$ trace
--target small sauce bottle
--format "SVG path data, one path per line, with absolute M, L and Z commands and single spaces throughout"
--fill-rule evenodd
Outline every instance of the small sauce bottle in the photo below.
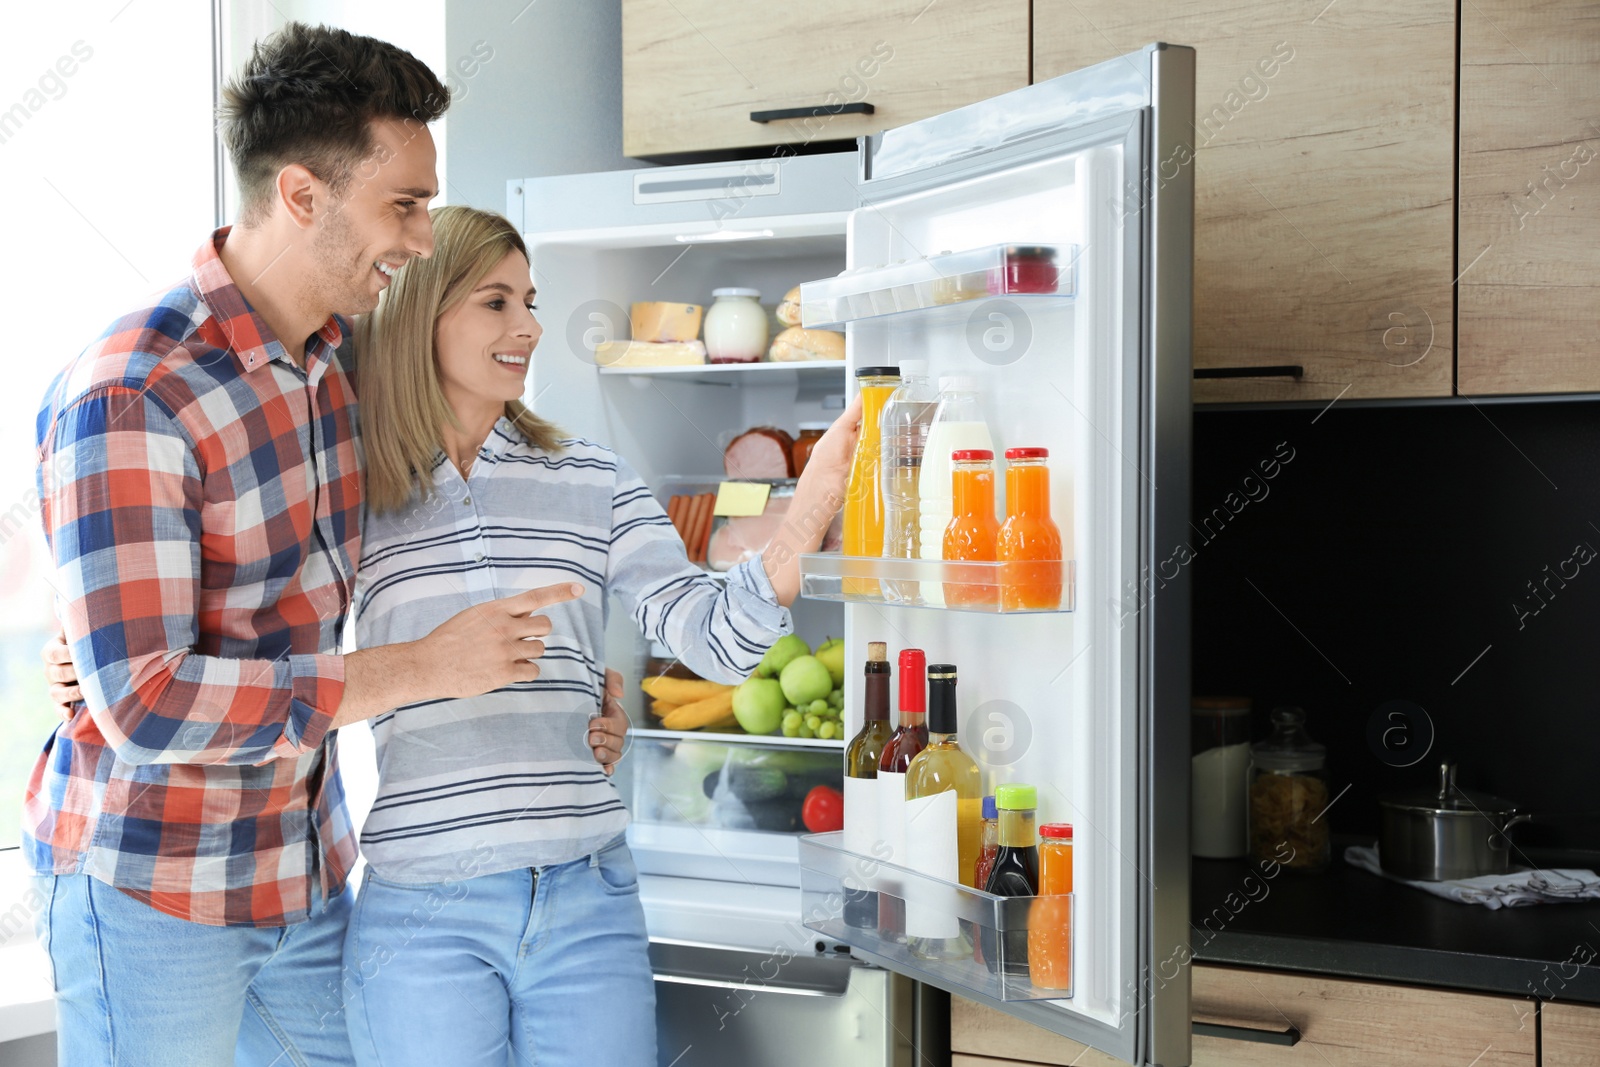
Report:
M 1028 965 L 1030 980 L 1038 989 L 1071 990 L 1072 953 L 1073 831 L 1071 824 L 1041 824 L 1039 853 L 1040 873 L 1039 893 L 1030 910 L 1028 936 Z
M 982 823 L 980 831 L 979 854 L 975 868 L 973 885 L 981 889 L 986 886 L 998 849 L 998 829 L 997 810 L 994 797 L 990 795 L 983 797 L 981 811 Z
M 831 424 L 823 422 L 802 422 L 798 424 L 799 434 L 795 441 L 791 452 L 795 477 L 799 478 L 808 462 L 813 450 Z
M 1008 784 L 996 787 L 995 797 L 998 814 L 999 848 L 985 890 L 994 895 L 1012 897 L 1030 897 L 1038 894 L 1038 847 L 1035 827 L 1037 792 L 1033 785 Z M 1006 976 L 1028 977 L 1028 934 L 1026 930 L 1006 931 L 1003 942 L 999 942 L 994 931 L 985 928 L 982 940 L 985 965 L 992 974 L 1002 970 Z
M 945 531 L 943 545 L 943 558 L 948 561 L 996 561 L 999 527 L 995 513 L 993 451 L 986 449 L 961 449 L 952 452 L 952 486 L 953 516 Z M 944 582 L 946 606 L 993 610 L 998 604 L 998 588 L 994 582 Z
M 1041 447 L 1022 447 L 1005 450 L 1007 518 L 1000 529 L 996 543 L 997 557 L 1004 565 L 1000 568 L 1001 602 L 1002 611 L 1059 609 L 1063 589 L 1062 540 L 1059 528 L 1051 517 L 1048 450 Z

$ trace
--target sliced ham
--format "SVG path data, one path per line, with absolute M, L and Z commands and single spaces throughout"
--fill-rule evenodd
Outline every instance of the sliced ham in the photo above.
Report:
M 757 427 L 740 434 L 726 448 L 724 457 L 725 471 L 730 477 L 738 479 L 778 479 L 794 477 L 792 456 L 793 438 L 785 431 L 770 427 Z

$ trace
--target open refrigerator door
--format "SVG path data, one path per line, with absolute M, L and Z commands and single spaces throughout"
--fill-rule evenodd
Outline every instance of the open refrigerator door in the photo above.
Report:
M 813 930 L 849 944 L 857 957 L 1013 1014 L 1135 1064 L 1189 1063 L 1187 738 L 1189 606 L 1180 547 L 1189 515 L 1190 318 L 1193 181 L 1187 147 L 1193 116 L 1193 50 L 1156 44 L 1137 53 L 865 140 L 861 156 L 860 207 L 849 216 L 846 271 L 801 286 L 805 326 L 845 328 L 850 371 L 924 359 L 933 377 L 971 378 L 998 458 L 1006 448 L 1048 448 L 1050 493 L 1062 539 L 1059 599 L 1018 604 L 1006 596 L 1005 564 L 836 554 L 805 556 L 803 595 L 844 604 L 848 678 L 860 678 L 869 641 L 918 650 L 960 669 L 959 745 L 979 763 L 986 795 L 1007 782 L 1035 786 L 1039 821 L 1075 827 L 1075 887 L 1064 909 L 1041 910 L 1047 898 L 1003 897 L 912 869 L 878 806 L 847 803 L 844 832 L 801 839 L 804 922 Z M 1036 984 L 1025 955 L 1043 915 L 1065 935 L 1072 980 Z M 920 953 L 914 926 L 934 915 L 976 951 Z M 864 920 L 849 905 L 876 896 L 881 906 Z M 862 728 L 859 706 L 850 707 L 845 735 Z

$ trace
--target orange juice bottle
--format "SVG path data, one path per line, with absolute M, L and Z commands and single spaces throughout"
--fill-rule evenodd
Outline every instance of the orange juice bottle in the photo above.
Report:
M 995 511 L 993 452 L 987 449 L 960 449 L 952 452 L 952 518 L 944 533 L 943 558 L 947 561 L 996 561 L 998 527 Z M 954 607 L 994 609 L 998 603 L 998 590 L 993 582 L 944 582 L 945 605 Z
M 1028 447 L 1007 449 L 1006 494 L 1008 514 L 996 540 L 997 557 L 1004 565 L 1000 568 L 1001 610 L 1054 610 L 1060 607 L 1063 586 L 1062 543 L 1059 529 L 1051 517 L 1048 454 L 1046 448 Z
M 1065 823 L 1041 825 L 1038 830 L 1040 841 L 1039 855 L 1040 871 L 1038 896 L 1029 909 L 1027 962 L 1031 984 L 1041 989 L 1071 990 L 1072 953 L 1073 827 Z
M 883 550 L 884 502 L 881 484 L 881 445 L 880 422 L 883 407 L 900 382 L 897 368 L 879 366 L 858 368 L 856 376 L 863 403 L 861 427 L 851 466 L 843 512 L 843 553 L 848 556 L 881 557 Z M 844 593 L 877 597 L 879 591 L 878 581 L 846 578 L 843 583 Z

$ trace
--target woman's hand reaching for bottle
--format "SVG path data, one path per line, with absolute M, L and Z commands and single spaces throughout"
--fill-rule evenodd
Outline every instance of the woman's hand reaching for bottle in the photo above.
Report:
M 861 429 L 862 400 L 859 394 L 816 444 L 796 487 L 784 524 L 763 552 L 763 563 L 779 602 L 788 607 L 798 595 L 800 584 L 799 555 L 818 550 L 829 526 L 844 504 L 852 461 Z

